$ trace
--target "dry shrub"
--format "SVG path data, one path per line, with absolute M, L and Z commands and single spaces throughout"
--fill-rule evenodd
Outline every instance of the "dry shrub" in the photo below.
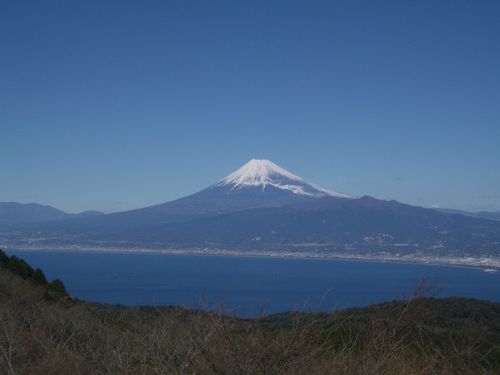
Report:
M 443 335 L 421 324 L 421 316 L 428 302 L 421 291 L 404 303 L 395 303 L 383 313 L 360 314 L 341 312 L 310 314 L 289 314 L 279 319 L 275 317 L 263 317 L 259 319 L 240 319 L 226 316 L 222 313 L 190 310 L 180 308 L 128 309 L 69 300 L 47 301 L 39 288 L 0 269 L 0 372 L 7 374 L 247 374 L 472 374 L 492 374 L 496 371 L 486 358 L 488 354 L 480 337 Z M 488 350 L 499 352 L 498 346 Z

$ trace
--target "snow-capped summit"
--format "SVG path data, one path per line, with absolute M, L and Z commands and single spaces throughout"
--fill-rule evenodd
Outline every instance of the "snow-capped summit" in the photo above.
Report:
M 228 186 L 232 189 L 254 188 L 258 187 L 264 190 L 267 186 L 289 191 L 295 194 L 316 197 L 330 196 L 337 197 L 346 198 L 350 197 L 346 194 L 322 188 L 313 184 L 308 183 L 301 178 L 275 164 L 269 160 L 252 159 L 240 168 L 218 182 L 215 186 Z
M 122 223 L 133 226 L 140 222 L 146 225 L 153 225 L 185 221 L 197 218 L 202 218 L 258 208 L 274 208 L 289 205 L 306 204 L 323 197 L 341 198 L 349 198 L 348 195 L 325 189 L 309 183 L 297 176 L 268 160 L 257 160 L 253 159 L 231 174 L 208 187 L 191 195 L 161 204 L 121 213 L 110 215 L 110 217 L 115 217 Z
M 263 159 L 252 159 L 240 168 L 221 180 L 219 184 L 222 185 L 233 184 L 235 188 L 247 186 L 257 186 L 261 185 L 272 184 L 273 179 L 280 178 L 280 179 L 285 178 L 297 181 L 302 181 L 301 178 L 280 167 L 271 161 Z

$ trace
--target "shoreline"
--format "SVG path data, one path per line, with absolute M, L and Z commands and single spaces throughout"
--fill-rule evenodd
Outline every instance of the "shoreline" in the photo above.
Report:
M 444 259 L 434 258 L 413 258 L 407 259 L 388 256 L 370 257 L 371 256 L 342 254 L 335 255 L 327 255 L 319 253 L 285 252 L 281 253 L 275 252 L 257 252 L 233 250 L 211 250 L 189 249 L 131 249 L 109 248 L 25 248 L 8 247 L 6 246 L 2 248 L 8 251 L 31 252 L 59 253 L 120 254 L 164 255 L 177 256 L 205 256 L 228 257 L 276 259 L 330 261 L 353 262 L 376 263 L 403 264 L 409 264 L 427 266 L 438 266 L 445 267 L 474 269 L 492 273 L 500 272 L 500 259 L 493 259 L 499 264 L 483 264 L 479 263 L 485 258 L 466 258 L 477 261 L 477 263 L 470 264 L 459 262 L 464 258 L 454 258 L 452 257 Z

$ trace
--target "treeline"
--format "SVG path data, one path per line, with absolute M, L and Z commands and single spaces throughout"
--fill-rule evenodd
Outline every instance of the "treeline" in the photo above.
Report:
M 69 296 L 63 283 L 60 279 L 54 279 L 53 281 L 49 282 L 40 268 L 33 269 L 27 262 L 13 255 L 9 257 L 1 248 L 0 250 L 0 266 L 18 276 L 35 284 L 45 288 L 45 297 L 52 299 L 57 299 Z

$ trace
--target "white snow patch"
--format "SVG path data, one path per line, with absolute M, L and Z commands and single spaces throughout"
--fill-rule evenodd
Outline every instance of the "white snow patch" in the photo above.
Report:
M 232 185 L 232 189 L 239 189 L 247 187 L 252 187 L 261 186 L 263 190 L 269 185 L 280 189 L 292 191 L 294 194 L 305 195 L 316 197 L 330 196 L 334 197 L 350 198 L 349 195 L 331 190 L 325 189 L 316 185 L 310 184 L 305 181 L 300 177 L 282 168 L 269 160 L 252 159 L 240 168 L 218 182 L 215 186 L 221 186 Z

